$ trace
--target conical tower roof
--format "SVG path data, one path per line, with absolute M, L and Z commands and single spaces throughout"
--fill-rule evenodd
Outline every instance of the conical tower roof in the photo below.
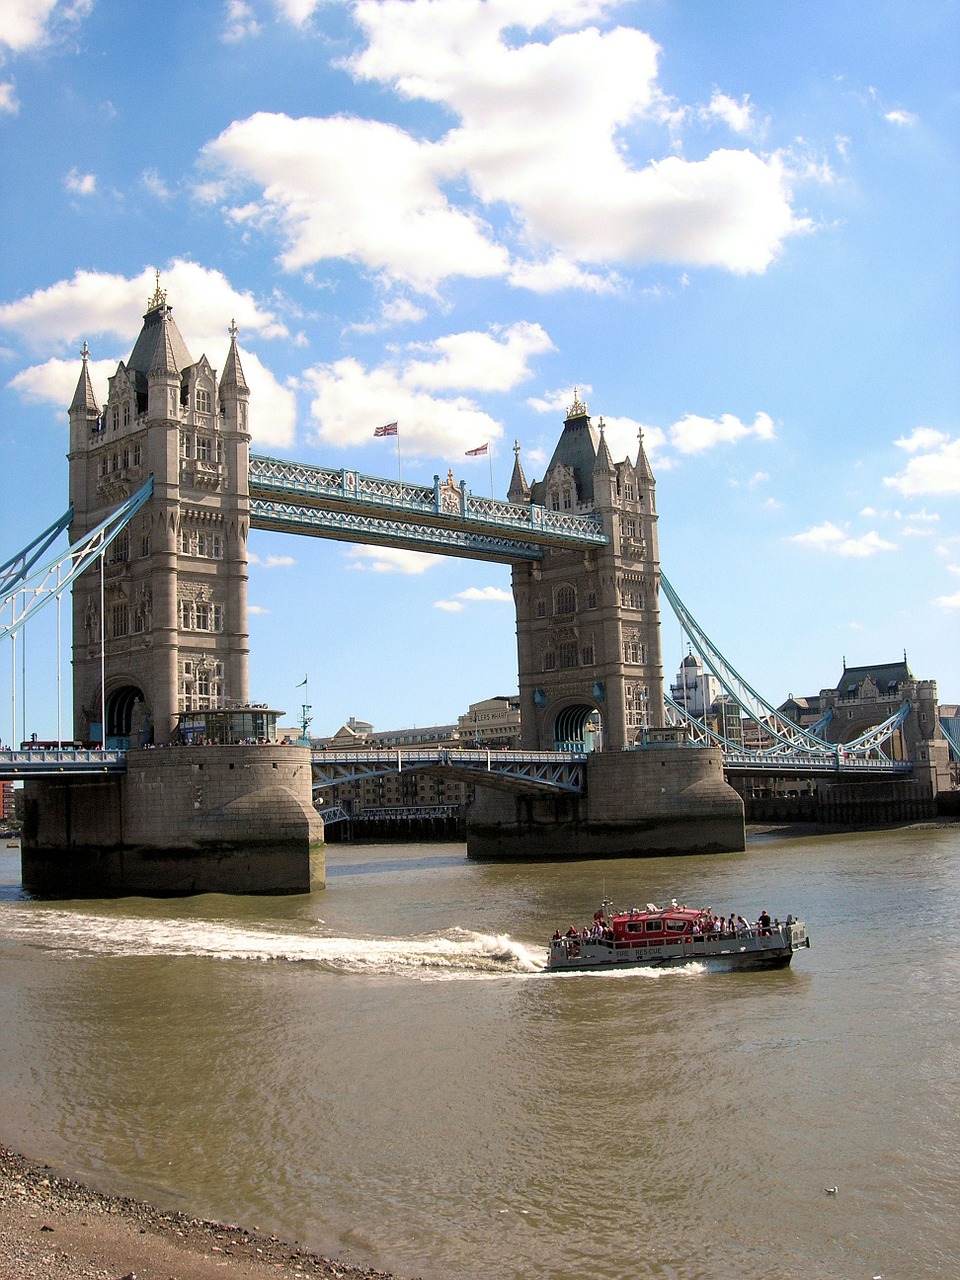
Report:
M 239 357 L 237 342 L 238 329 L 233 319 L 229 330 L 231 340 L 228 354 L 219 384 L 221 392 L 225 390 L 244 392 L 249 392 Z
M 520 458 L 520 449 L 519 442 L 515 440 L 514 449 L 515 457 L 511 479 L 507 495 L 509 501 L 516 503 L 528 503 L 530 495 L 530 487 L 526 479 Z
M 77 410 L 90 410 L 98 414 L 100 410 L 92 384 L 88 368 L 89 348 L 84 340 L 82 351 L 82 368 L 73 398 L 70 405 L 70 412 Z
M 144 323 L 126 366 L 135 379 L 137 390 L 143 392 L 147 391 L 147 377 L 150 372 L 169 371 L 175 370 L 180 373 L 194 363 L 173 317 L 173 309 L 166 303 L 166 292 L 159 289 L 159 272 L 157 287 L 154 295 L 143 318 Z
M 635 467 L 635 471 L 639 479 L 651 484 L 655 484 L 655 479 L 643 446 L 643 434 L 642 428 L 638 430 L 638 452 Z
M 615 467 L 605 439 L 603 418 L 601 417 L 599 424 L 599 441 L 596 459 L 593 470 L 595 474 L 615 474 Z
M 574 404 L 569 408 L 562 433 L 546 471 L 547 476 L 557 465 L 562 464 L 572 469 L 576 479 L 578 502 L 593 502 L 593 473 L 599 446 L 599 435 L 590 421 L 587 405 L 579 399 L 578 389 L 574 388 Z M 545 506 L 547 494 L 545 480 L 531 485 L 532 501 Z

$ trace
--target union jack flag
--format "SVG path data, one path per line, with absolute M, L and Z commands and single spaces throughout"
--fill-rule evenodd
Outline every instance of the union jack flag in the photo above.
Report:
M 383 426 L 377 427 L 374 432 L 375 438 L 379 438 L 398 435 L 398 423 L 394 422 Z

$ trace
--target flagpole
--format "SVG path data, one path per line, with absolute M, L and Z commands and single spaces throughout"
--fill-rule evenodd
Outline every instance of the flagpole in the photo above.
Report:
M 400 441 L 399 428 L 396 433 L 398 461 L 398 481 L 402 486 L 402 469 L 401 458 Z
M 490 471 L 491 500 L 494 500 L 494 491 L 493 470 L 492 463 L 493 447 L 491 442 L 488 448 L 488 455 Z

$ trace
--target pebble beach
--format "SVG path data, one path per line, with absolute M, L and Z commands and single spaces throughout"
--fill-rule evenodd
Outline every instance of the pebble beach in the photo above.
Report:
M 0 1145 L 0 1274 L 6 1280 L 262 1280 L 268 1275 L 285 1280 L 341 1277 L 345 1280 L 399 1280 L 387 1272 L 328 1259 L 252 1230 L 169 1212 L 129 1198 L 104 1195 Z

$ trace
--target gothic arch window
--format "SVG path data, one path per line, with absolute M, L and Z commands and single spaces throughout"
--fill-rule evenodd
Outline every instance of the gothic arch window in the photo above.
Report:
M 574 586 L 567 584 L 563 584 L 556 589 L 554 600 L 554 614 L 572 614 L 576 612 L 576 592 Z
M 536 616 L 543 619 L 546 615 L 546 601 L 543 599 L 538 599 L 536 607 Z
M 195 391 L 195 405 L 197 412 L 210 415 L 212 407 L 212 398 L 210 390 L 204 387 L 198 386 Z

